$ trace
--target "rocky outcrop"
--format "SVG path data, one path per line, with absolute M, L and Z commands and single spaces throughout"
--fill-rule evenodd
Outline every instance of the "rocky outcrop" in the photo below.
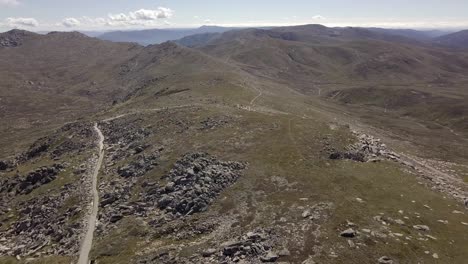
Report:
M 28 35 L 34 33 L 26 32 L 28 31 L 14 29 L 10 31 L 0 34 L 0 47 L 17 47 L 22 45 L 24 37 Z
M 78 154 L 84 151 L 92 148 L 93 143 L 90 139 L 94 137 L 91 123 L 83 122 L 77 122 L 73 123 L 70 123 L 64 126 L 56 132 L 59 135 L 66 135 L 59 143 L 53 142 L 57 144 L 51 151 L 50 155 L 52 159 L 58 159 L 68 154 Z
M 0 160 L 0 171 L 6 171 L 12 169 L 14 166 L 13 162 L 8 160 Z
M 400 161 L 400 156 L 394 152 L 388 149 L 386 145 L 382 143 L 380 139 L 375 138 L 372 136 L 365 134 L 354 133 L 359 141 L 350 146 L 344 151 L 333 151 L 329 156 L 329 158 L 334 160 L 345 159 L 361 162 L 374 162 L 386 159 L 397 161 Z
M 279 246 L 279 237 L 273 231 L 260 228 L 252 232 L 249 232 L 243 235 L 234 237 L 223 242 L 213 247 L 200 250 L 198 255 L 193 255 L 188 259 L 183 257 L 175 256 L 170 252 L 159 252 L 139 260 L 137 263 L 141 264 L 158 263 L 164 264 L 175 263 L 261 263 L 270 263 L 275 262 L 282 257 L 289 255 L 288 249 L 279 250 L 275 248 Z
M 28 150 L 19 157 L 20 162 L 25 162 L 37 157 L 46 152 L 49 148 L 52 141 L 52 139 L 48 137 L 46 137 L 38 140 L 33 144 L 32 144 Z
M 201 123 L 200 121 L 201 127 L 198 129 L 203 130 L 208 130 L 213 129 L 227 125 L 231 120 L 230 118 L 225 116 L 220 116 L 222 117 L 209 117 L 204 120 Z
M 241 176 L 246 164 L 232 161 L 222 161 L 206 153 L 188 153 L 176 162 L 170 172 L 163 177 L 165 184 L 145 181 L 141 186 L 135 186 L 136 177 L 120 177 L 108 183 L 103 183 L 100 189 L 103 194 L 100 205 L 101 206 L 99 219 L 102 224 L 97 232 L 107 232 L 109 226 L 117 223 L 126 216 L 130 215 L 143 218 L 152 226 L 156 228 L 162 227 L 168 222 L 189 215 L 204 211 L 213 203 L 220 192 L 232 184 Z M 139 200 L 131 199 L 136 187 L 143 189 L 139 196 Z
M 76 253 L 79 246 L 79 239 L 82 227 L 80 222 L 70 222 L 71 218 L 79 219 L 78 215 L 80 215 L 82 208 L 75 206 L 64 208 L 65 202 L 76 189 L 71 185 L 66 185 L 56 194 L 49 194 L 45 196 L 34 198 L 20 203 L 14 207 L 19 208 L 17 220 L 13 222 L 8 230 L 0 235 L 0 241 L 3 240 L 3 247 L 0 247 L 0 255 L 19 256 L 39 256 L 42 254 L 67 255 L 72 255 Z
M 159 152 L 156 152 L 149 155 L 140 155 L 133 161 L 129 163 L 130 164 L 118 168 L 117 173 L 121 176 L 125 178 L 132 177 L 136 177 L 143 176 L 147 172 L 151 170 L 158 164 L 157 162 L 159 158 Z
M 1 184 L 0 189 L 0 193 L 4 192 L 9 193 L 13 192 L 15 195 L 28 194 L 34 190 L 45 184 L 49 183 L 56 179 L 59 173 L 64 167 L 62 164 L 54 164 L 53 166 L 47 167 L 42 167 L 30 172 L 26 176 L 20 177 L 16 177 L 6 180 Z
M 181 160 L 177 161 L 173 168 L 165 178 L 169 181 L 164 187 L 160 188 L 158 194 L 162 194 L 157 203 L 159 208 L 174 214 L 187 215 L 206 210 L 220 192 L 227 187 L 233 184 L 240 176 L 242 171 L 245 167 L 245 164 L 237 162 L 223 162 L 208 154 L 204 153 L 191 153 L 184 156 Z

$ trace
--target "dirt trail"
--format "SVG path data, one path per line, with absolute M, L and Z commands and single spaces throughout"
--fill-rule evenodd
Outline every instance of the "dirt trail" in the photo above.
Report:
M 306 160 L 300 149 L 296 140 L 294 137 L 292 130 L 292 118 L 288 120 L 288 134 L 289 138 L 293 144 L 298 154 L 301 158 L 301 162 L 305 160 Z
M 198 104 L 189 104 L 185 105 L 173 106 L 159 108 L 155 108 L 145 109 L 141 110 L 133 111 L 126 113 L 122 114 L 112 117 L 102 120 L 104 122 L 108 122 L 124 117 L 131 115 L 136 114 L 147 112 L 159 112 L 161 111 L 174 109 L 185 108 L 195 107 L 200 105 L 202 104 L 196 105 Z
M 263 95 L 263 92 L 257 88 L 253 88 L 259 92 L 259 93 L 256 97 L 251 100 L 250 105 L 253 106 L 256 100 Z
M 96 225 L 97 213 L 98 215 L 99 196 L 97 186 L 97 182 L 99 171 L 101 167 L 104 155 L 104 136 L 96 123 L 95 122 L 94 129 L 98 136 L 99 157 L 95 165 L 92 177 L 92 195 L 93 197 L 91 214 L 89 215 L 87 231 L 81 245 L 79 257 L 78 264 L 88 264 L 89 262 L 88 258 L 92 247 L 93 238 Z

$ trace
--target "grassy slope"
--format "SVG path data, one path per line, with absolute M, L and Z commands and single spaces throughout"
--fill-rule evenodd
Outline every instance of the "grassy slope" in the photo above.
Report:
M 113 100 L 118 98 L 127 93 L 129 88 L 125 84 L 120 77 L 121 66 L 137 53 L 142 48 L 133 44 L 112 43 L 90 38 L 78 33 L 59 33 L 44 35 L 28 33 L 21 46 L 12 48 L 0 48 L 0 87 L 1 91 L 0 100 L 0 118 L 4 124 L 0 129 L 0 142 L 2 146 L 9 146 L 0 148 L 0 155 L 5 156 L 14 154 L 34 140 L 30 135 L 36 136 L 43 131 L 50 131 L 68 121 L 73 121 L 81 117 L 103 109 L 111 104 Z
M 149 140 L 158 145 L 170 136 L 172 143 L 169 148 L 171 153 L 162 166 L 144 177 L 157 181 L 179 156 L 189 151 L 207 151 L 224 159 L 247 161 L 250 165 L 247 173 L 238 183 L 222 194 L 222 199 L 215 203 L 208 212 L 189 218 L 188 222 L 195 222 L 220 214 L 232 216 L 235 220 L 229 230 L 228 234 L 242 234 L 258 227 L 273 227 L 281 233 L 287 227 L 300 233 L 302 240 L 286 234 L 285 244 L 293 253 L 289 260 L 298 263 L 312 254 L 314 244 L 323 247 L 323 255 L 315 259 L 323 263 L 334 263 L 346 261 L 350 263 L 373 263 L 381 255 L 388 255 L 404 263 L 424 262 L 431 263 L 433 253 L 437 253 L 442 260 L 461 264 L 467 256 L 463 249 L 468 242 L 462 231 L 467 228 L 459 222 L 468 220 L 465 215 L 455 215 L 451 213 L 453 209 L 463 210 L 454 201 L 430 190 L 418 183 L 417 178 L 394 163 L 363 164 L 345 161 L 330 162 L 322 151 L 325 138 L 329 138 L 333 147 L 342 148 L 354 141 L 345 127 L 333 131 L 329 125 L 332 119 L 320 106 L 307 101 L 303 102 L 295 93 L 285 90 L 280 94 L 261 96 L 251 108 L 255 110 L 273 108 L 290 114 L 262 113 L 242 110 L 235 107 L 236 103 L 246 104 L 257 95 L 253 87 L 222 83 L 210 85 L 195 85 L 189 92 L 174 94 L 154 100 L 149 95 L 159 90 L 158 86 L 148 87 L 141 95 L 118 107 L 118 112 L 134 108 L 141 109 L 198 102 L 201 95 L 205 99 L 201 105 L 191 109 L 171 110 L 170 117 L 191 124 L 189 131 L 175 135 L 172 128 L 164 128 Z M 119 229 L 108 236 L 98 240 L 93 254 L 104 263 L 125 263 L 133 259 L 134 254 L 144 254 L 156 249 L 179 245 L 185 248 L 182 254 L 190 255 L 209 246 L 210 240 L 206 241 L 202 236 L 187 240 L 168 240 L 164 237 L 153 237 L 147 241 L 147 234 L 152 232 L 140 222 L 129 219 L 122 222 Z M 355 240 L 366 244 L 358 249 L 350 249 L 345 239 L 338 237 L 339 232 L 345 229 L 346 219 L 354 222 L 361 228 L 380 229 L 382 225 L 372 218 L 380 213 L 395 218 L 409 217 L 405 226 L 391 225 L 389 230 L 411 236 L 412 240 L 405 243 L 404 238 L 371 239 L 362 237 Z M 327 218 L 316 224 L 322 224 L 320 237 L 316 243 L 312 227 L 299 232 L 303 223 L 301 206 L 310 206 L 322 202 L 328 202 L 334 205 Z M 227 127 L 201 132 L 194 128 L 205 116 L 232 116 L 233 120 Z M 130 118 L 143 118 L 148 125 L 161 128 L 167 120 L 161 112 L 147 112 Z M 415 224 L 428 224 L 431 228 L 431 235 L 437 237 L 437 241 L 418 241 L 418 232 L 411 228 Z M 279 186 L 273 179 L 273 175 L 284 179 L 294 187 Z M 327 256 L 330 251 L 338 252 L 338 259 Z M 364 205 L 355 201 L 357 197 L 365 199 Z M 440 219 L 449 221 L 448 225 L 437 223 Z M 287 217 L 287 222 L 279 222 L 281 217 Z M 425 209 L 424 204 L 430 205 L 433 210 Z M 399 215 L 398 210 L 403 210 L 405 214 Z M 427 249 L 432 255 L 425 255 Z M 308 197 L 308 202 L 300 200 Z

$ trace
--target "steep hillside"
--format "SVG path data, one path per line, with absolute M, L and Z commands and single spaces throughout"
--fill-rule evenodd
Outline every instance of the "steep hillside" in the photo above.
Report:
M 307 25 L 298 27 L 277 28 L 270 30 L 253 29 L 227 32 L 212 38 L 204 45 L 197 43 L 197 49 L 231 63 L 237 63 L 243 70 L 261 78 L 271 80 L 303 93 L 324 96 L 330 95 L 335 100 L 343 100 L 349 105 L 378 107 L 378 111 L 399 113 L 405 116 L 411 116 L 427 121 L 435 122 L 466 133 L 465 118 L 466 87 L 467 79 L 465 73 L 468 69 L 468 53 L 449 51 L 424 45 L 404 43 L 382 33 L 375 34 L 372 30 L 353 28 L 330 28 L 314 25 Z M 409 106 L 402 94 L 412 94 L 409 89 L 417 89 L 429 95 Z M 400 106 L 392 109 L 382 99 L 394 96 L 394 101 L 402 100 Z M 435 107 L 430 116 L 425 113 L 429 105 Z M 360 102 L 344 99 L 345 95 L 358 98 Z M 436 104 L 429 103 L 426 98 L 438 98 Z M 380 102 L 375 102 L 373 98 L 379 98 Z M 376 91 L 377 95 L 373 95 L 370 91 Z M 385 91 L 385 96 L 377 91 Z
M 129 88 L 122 81 L 121 77 L 122 65 L 141 50 L 141 47 L 133 44 L 116 44 L 97 40 L 75 32 L 69 33 L 51 33 L 43 35 L 14 30 L 0 35 L 1 42 L 11 43 L 7 45 L 0 46 L 0 62 L 1 109 L 0 116 L 5 122 L 1 129 L 3 134 L 9 135 L 1 139 L 8 142 L 21 132 L 44 126 L 52 126 L 73 120 L 87 113 L 92 113 L 112 104 L 112 102 L 127 93 Z M 19 133 L 9 134 L 11 130 Z
M 397 29 L 375 28 L 368 28 L 369 30 L 382 33 L 384 34 L 400 36 L 410 39 L 412 39 L 423 42 L 429 42 L 434 38 L 444 35 L 448 34 L 447 32 L 440 30 L 424 30 L 402 29 Z
M 440 45 L 454 48 L 467 49 L 468 49 L 468 30 L 465 30 L 461 31 L 439 37 L 434 40 L 435 43 Z

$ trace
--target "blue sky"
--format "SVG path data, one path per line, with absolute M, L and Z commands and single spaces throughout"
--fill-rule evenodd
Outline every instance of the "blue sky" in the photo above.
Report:
M 23 28 L 31 30 L 107 30 L 140 28 L 193 27 L 204 25 L 239 26 L 265 26 L 292 25 L 316 23 L 332 26 L 372 26 L 402 28 L 468 28 L 468 0 L 398 0 L 388 1 L 366 0 L 329 0 L 325 1 L 303 0 L 278 1 L 272 0 L 238 0 L 234 1 L 212 0 L 168 0 L 164 1 L 150 0 L 34 0 L 0 0 L 0 31 L 16 28 Z

